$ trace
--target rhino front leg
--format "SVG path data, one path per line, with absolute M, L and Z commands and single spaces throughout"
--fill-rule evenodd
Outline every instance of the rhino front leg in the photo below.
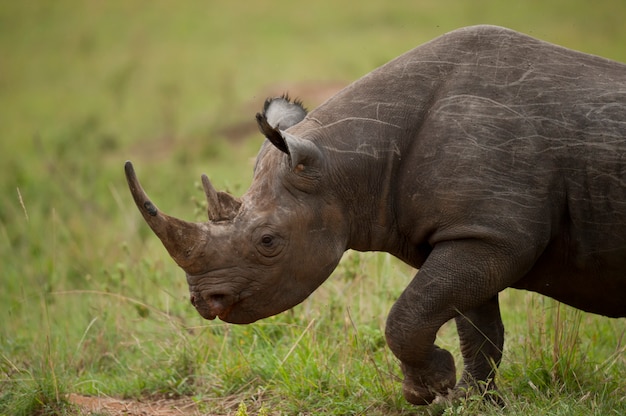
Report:
M 504 328 L 500 313 L 498 296 L 496 295 L 484 304 L 465 313 L 460 315 L 455 318 L 460 341 L 461 352 L 464 360 L 464 368 L 462 377 L 456 387 L 457 392 L 464 395 L 473 391 L 480 393 L 496 390 L 496 385 L 494 379 L 496 370 L 501 360 L 504 342 Z
M 466 367 L 459 387 L 468 386 L 470 380 L 475 384 L 493 378 L 493 363 L 499 363 L 501 357 L 503 332 L 497 301 L 497 294 L 516 280 L 524 271 L 523 259 L 510 255 L 517 252 L 496 244 L 490 244 L 480 240 L 467 240 L 449 241 L 437 244 L 422 267 L 391 309 L 387 322 L 386 337 L 389 347 L 399 360 L 404 374 L 403 391 L 406 399 L 413 404 L 428 404 L 438 395 L 445 395 L 455 386 L 456 378 L 454 362 L 450 353 L 434 345 L 437 331 L 444 323 L 458 316 L 465 316 L 457 320 Z
M 434 311 L 428 311 L 425 305 L 420 303 L 418 294 L 421 286 L 420 280 L 422 273 L 420 271 L 393 306 L 388 317 L 385 331 L 387 343 L 394 354 L 400 361 L 401 368 L 404 375 L 403 388 L 403 393 L 407 401 L 416 405 L 430 404 L 438 395 L 444 395 L 456 385 L 456 372 L 454 360 L 450 353 L 434 344 L 437 331 L 444 323 L 453 317 L 445 314 L 434 315 Z

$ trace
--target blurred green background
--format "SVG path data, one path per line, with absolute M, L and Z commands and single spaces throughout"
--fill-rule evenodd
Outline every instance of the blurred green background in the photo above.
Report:
M 531 0 L 527 1 L 463 0 L 333 1 L 260 0 L 252 2 L 199 1 L 30 1 L 0 1 L 0 265 L 0 347 L 4 380 L 13 380 L 15 372 L 30 371 L 56 357 L 65 371 L 83 372 L 63 351 L 77 351 L 95 318 L 120 305 L 91 295 L 89 291 L 120 294 L 200 322 L 187 302 L 185 279 L 143 223 L 128 193 L 122 168 L 125 159 L 133 160 L 145 187 L 160 207 L 174 215 L 188 219 L 204 219 L 199 175 L 206 171 L 217 186 L 241 195 L 249 184 L 254 156 L 262 141 L 252 122 L 267 95 L 289 91 L 311 107 L 337 89 L 400 54 L 443 33 L 462 26 L 484 23 L 506 26 L 561 45 L 626 62 L 626 2 L 619 0 Z M 136 323 L 117 317 L 122 338 L 130 336 Z M 134 310 L 140 318 L 147 313 L 140 304 Z
M 0 215 L 4 263 L 20 269 L 28 258 L 16 257 L 15 251 L 28 250 L 42 242 L 20 242 L 29 227 L 40 238 L 50 237 L 51 223 L 42 220 L 54 215 L 60 226 L 56 232 L 69 240 L 61 243 L 56 255 L 63 266 L 80 274 L 90 273 L 91 257 L 106 263 L 115 262 L 120 242 L 133 237 L 136 214 L 130 204 L 120 167 L 127 158 L 137 162 L 140 174 L 156 201 L 179 213 L 188 213 L 186 200 L 196 191 L 190 184 L 205 170 L 219 186 L 229 186 L 234 193 L 243 193 L 250 176 L 248 166 L 233 162 L 241 157 L 252 158 L 262 139 L 249 124 L 268 92 L 294 89 L 308 105 L 317 104 L 316 88 L 330 91 L 355 79 L 409 49 L 457 27 L 481 23 L 503 25 L 555 43 L 618 60 L 626 61 L 625 3 L 621 0 L 519 1 L 402 0 L 396 1 L 258 1 L 239 4 L 216 1 L 29 1 L 0 1 Z M 233 135 L 239 146 L 230 149 Z M 20 206 L 17 189 L 24 200 Z M 30 221 L 26 225 L 24 207 Z

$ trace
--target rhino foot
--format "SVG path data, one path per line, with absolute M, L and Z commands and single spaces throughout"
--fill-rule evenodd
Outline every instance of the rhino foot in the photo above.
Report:
M 436 347 L 433 351 L 426 367 L 417 368 L 402 364 L 402 370 L 404 374 L 403 389 L 404 396 L 407 401 L 415 405 L 426 405 L 430 403 L 438 396 L 446 395 L 455 386 L 456 380 L 456 372 L 454 360 L 452 356 L 448 351 Z
M 504 406 L 504 402 L 498 391 L 497 387 L 494 381 L 490 379 L 487 381 L 476 381 L 464 375 L 464 376 L 455 387 L 454 389 L 450 391 L 446 398 L 449 401 L 453 401 L 461 399 L 467 399 L 471 397 L 481 397 L 485 402 L 489 402 L 497 406 L 502 407 Z

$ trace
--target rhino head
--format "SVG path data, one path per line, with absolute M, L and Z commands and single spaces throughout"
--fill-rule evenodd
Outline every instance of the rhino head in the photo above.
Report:
M 306 112 L 299 102 L 291 102 L 287 96 L 266 101 L 264 111 L 256 115 L 259 128 L 269 140 L 262 147 L 257 159 L 252 185 L 240 199 L 223 192 L 216 191 L 205 174 L 201 177 L 208 205 L 208 221 L 201 223 L 188 222 L 162 213 L 150 200 L 140 185 L 131 162 L 126 162 L 125 171 L 130 190 L 137 206 L 151 229 L 158 236 L 173 259 L 185 271 L 190 292 L 190 301 L 202 317 L 210 320 L 217 318 L 232 323 L 249 323 L 284 311 L 300 303 L 332 273 L 346 248 L 347 238 L 341 211 L 324 190 L 325 174 L 325 161 L 320 149 L 311 141 L 289 134 L 285 130 L 298 123 L 306 116 Z

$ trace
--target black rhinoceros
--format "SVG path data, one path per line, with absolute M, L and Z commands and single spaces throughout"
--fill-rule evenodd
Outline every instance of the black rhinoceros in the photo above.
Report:
M 187 276 L 192 303 L 204 318 L 246 324 L 281 312 L 301 302 L 331 274 L 346 249 L 389 252 L 419 270 L 390 312 L 386 329 L 387 344 L 400 361 L 404 376 L 404 395 L 411 404 L 426 404 L 455 386 L 455 366 L 451 354 L 433 344 L 437 331 L 447 320 L 456 319 L 465 369 L 456 389 L 479 386 L 493 388 L 494 367 L 501 362 L 504 331 L 498 304 L 498 292 L 511 287 L 536 291 L 582 310 L 612 317 L 626 317 L 626 65 L 566 49 L 503 28 L 481 25 L 453 31 L 410 51 L 361 78 L 306 115 L 301 107 L 284 99 L 269 101 L 257 120 L 267 139 L 258 156 L 251 188 L 239 199 L 215 190 L 204 175 L 203 182 L 207 194 L 209 222 L 189 223 L 160 213 L 144 193 L 129 162 L 125 165 L 129 186 L 142 215 Z

